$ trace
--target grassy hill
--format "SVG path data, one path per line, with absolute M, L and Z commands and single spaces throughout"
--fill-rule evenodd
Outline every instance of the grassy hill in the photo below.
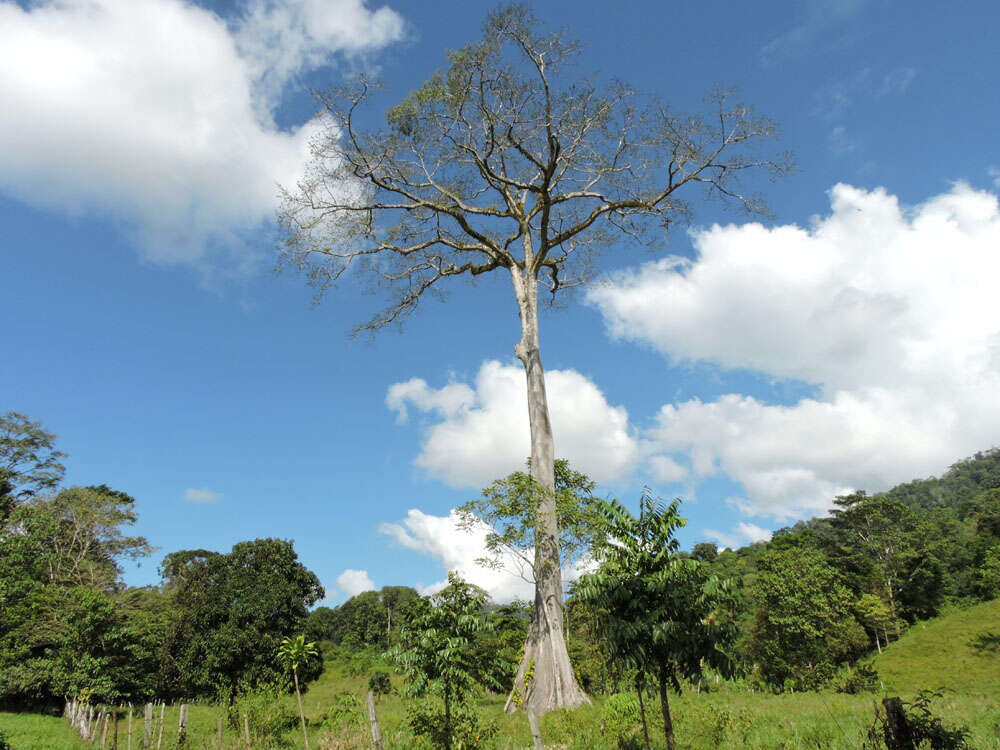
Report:
M 873 662 L 888 691 L 893 694 L 912 695 L 919 689 L 930 688 L 963 695 L 997 698 L 1000 694 L 1000 598 L 965 609 L 955 610 L 929 621 L 917 623 L 896 642 L 891 643 Z

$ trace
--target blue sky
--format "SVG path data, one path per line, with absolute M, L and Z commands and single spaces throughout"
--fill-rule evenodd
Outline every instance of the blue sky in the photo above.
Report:
M 478 541 L 457 534 L 448 513 L 496 476 L 521 467 L 527 435 L 514 345 L 519 335 L 512 294 L 503 278 L 454 287 L 446 303 L 429 302 L 398 332 L 352 341 L 346 333 L 375 310 L 379 300 L 343 286 L 312 308 L 312 291 L 291 271 L 275 276 L 274 184 L 293 182 L 303 162 L 314 105 L 308 94 L 360 69 L 379 71 L 386 103 L 399 99 L 444 63 L 444 51 L 476 38 L 490 3 L 320 1 L 68 0 L 24 3 L 0 2 L 0 269 L 5 365 L 0 371 L 0 409 L 24 412 L 58 434 L 72 484 L 107 483 L 137 497 L 139 528 L 162 552 L 126 576 L 131 583 L 152 583 L 161 553 L 182 548 L 228 549 L 235 541 L 267 535 L 290 538 L 336 602 L 372 583 L 434 586 L 454 566 L 504 598 L 525 593 L 516 582 L 474 569 Z M 685 497 L 683 540 L 741 544 L 824 509 L 839 490 L 884 488 L 916 476 L 938 474 L 956 459 L 993 445 L 1000 425 L 1000 333 L 994 296 L 1000 238 L 995 29 L 1000 15 L 995 3 L 936 4 L 859 0 L 738 4 L 720 1 L 696 3 L 625 2 L 614 9 L 592 1 L 537 3 L 538 14 L 583 41 L 582 68 L 622 78 L 686 111 L 718 84 L 740 86 L 742 98 L 781 123 L 781 147 L 796 152 L 799 172 L 764 189 L 775 217 L 762 225 L 696 200 L 693 224 L 675 230 L 656 255 L 614 247 L 604 281 L 542 316 L 543 359 L 549 373 L 557 451 L 600 480 L 601 491 L 634 504 L 644 483 L 665 497 Z

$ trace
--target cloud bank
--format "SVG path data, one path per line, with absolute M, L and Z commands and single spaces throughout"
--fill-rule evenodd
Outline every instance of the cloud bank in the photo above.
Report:
M 274 217 L 278 184 L 295 185 L 307 160 L 310 138 L 324 125 L 319 119 L 287 132 L 276 128 L 270 116 L 288 82 L 298 73 L 331 63 L 335 56 L 376 50 L 403 35 L 402 20 L 389 9 L 369 10 L 362 0 L 254 0 L 230 23 L 186 0 L 53 0 L 21 6 L 10 0 L 0 0 L 0 93 L 5 113 L 0 120 L 0 191 L 35 206 L 76 214 L 96 210 L 121 222 L 147 257 L 157 262 L 199 264 L 211 251 L 227 251 L 228 264 L 237 272 L 255 264 L 243 248 L 242 239 Z
M 748 498 L 739 504 L 744 512 L 786 521 L 827 509 L 834 495 L 854 488 L 877 490 L 908 479 L 940 472 L 956 459 L 995 444 L 1000 426 L 1000 319 L 996 317 L 995 280 L 1000 269 L 1000 217 L 997 196 L 961 184 L 908 210 L 883 189 L 867 191 L 841 184 L 830 190 L 832 212 L 806 228 L 791 225 L 768 228 L 758 224 L 719 226 L 693 233 L 696 259 L 670 258 L 621 273 L 608 284 L 591 289 L 587 298 L 603 312 L 611 336 L 655 347 L 673 363 L 706 362 L 814 384 L 818 395 L 790 405 L 764 403 L 736 392 L 706 403 L 696 400 L 663 406 L 646 436 L 664 457 L 686 457 L 697 477 L 723 472 L 742 484 Z

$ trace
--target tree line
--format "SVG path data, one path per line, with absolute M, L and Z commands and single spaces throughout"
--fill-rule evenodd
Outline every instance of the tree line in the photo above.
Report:
M 131 588 L 122 581 L 123 563 L 149 557 L 155 550 L 146 538 L 127 533 L 137 520 L 134 497 L 104 485 L 61 488 L 64 455 L 54 448 L 55 436 L 20 413 L 0 415 L 0 622 L 0 704 L 21 707 L 61 706 L 65 700 L 82 696 L 100 703 L 200 697 L 232 697 L 240 690 L 277 683 L 287 686 L 291 678 L 278 652 L 282 640 L 300 631 L 310 607 L 325 595 L 319 579 L 299 561 L 291 541 L 267 539 L 239 542 L 228 553 L 187 549 L 166 554 L 160 567 L 161 585 Z M 305 684 L 322 672 L 322 659 L 314 653 L 298 669 L 298 678 Z

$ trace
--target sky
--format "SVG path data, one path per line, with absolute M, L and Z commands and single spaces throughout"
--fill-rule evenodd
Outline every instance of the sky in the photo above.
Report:
M 397 102 L 445 63 L 445 52 L 477 39 L 491 3 L 341 0 L 0 0 L 0 277 L 4 364 L 0 369 L 0 411 L 21 411 L 58 435 L 70 485 L 107 483 L 136 497 L 137 527 L 160 551 L 125 574 L 131 585 L 155 584 L 162 554 L 179 549 L 227 550 L 237 541 L 262 537 L 292 538 L 301 559 L 324 583 L 330 605 L 373 586 L 410 585 L 429 592 L 454 568 L 502 601 L 531 593 L 515 575 L 476 567 L 483 537 L 457 531 L 452 510 L 495 479 L 523 467 L 529 450 L 523 373 L 512 351 L 520 333 L 509 281 L 498 278 L 454 285 L 445 301 L 427 301 L 401 330 L 352 339 L 349 331 L 379 309 L 379 298 L 345 284 L 314 305 L 314 293 L 295 271 L 276 272 L 278 186 L 295 185 L 318 127 L 312 95 L 364 70 L 381 78 L 383 102 Z M 663 498 L 683 498 L 681 542 L 737 546 L 768 538 L 773 530 L 824 512 L 837 494 L 940 474 L 957 460 L 997 445 L 1000 429 L 1000 328 L 995 289 L 1000 269 L 1000 98 L 996 94 L 998 5 L 987 0 L 950 4 L 872 0 L 664 3 L 537 2 L 536 15 L 582 42 L 581 68 L 659 96 L 678 111 L 698 111 L 708 91 L 723 84 L 781 125 L 780 147 L 794 152 L 799 169 L 787 179 L 759 185 L 774 214 L 765 221 L 692 198 L 693 217 L 651 252 L 621 244 L 608 250 L 602 277 L 541 318 L 541 334 L 557 453 L 598 482 L 599 493 L 634 508 L 644 485 Z

